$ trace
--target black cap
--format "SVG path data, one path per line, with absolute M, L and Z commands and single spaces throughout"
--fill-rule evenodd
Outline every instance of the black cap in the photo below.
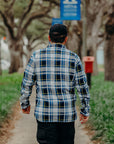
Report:
M 60 35 L 58 36 L 62 35 L 67 36 L 67 27 L 65 25 L 61 24 L 54 24 L 56 25 L 51 26 L 50 30 L 49 35 Z
M 55 39 L 59 37 L 59 38 L 63 39 L 62 38 L 64 39 L 67 35 L 67 27 L 65 25 L 61 24 L 56 24 L 52 26 L 51 27 L 49 33 L 49 35 L 52 41 L 54 37 L 54 39 Z

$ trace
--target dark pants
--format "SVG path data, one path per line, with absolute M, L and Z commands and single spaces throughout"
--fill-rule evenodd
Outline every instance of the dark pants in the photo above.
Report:
M 39 143 L 40 144 L 74 144 L 74 137 L 75 133 L 74 122 L 66 123 L 49 123 L 41 122 L 37 121 L 38 126 L 37 127 L 37 140 Z

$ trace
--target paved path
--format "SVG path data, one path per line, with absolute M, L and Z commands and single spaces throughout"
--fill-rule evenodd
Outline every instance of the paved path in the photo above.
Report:
M 35 98 L 35 92 L 33 92 L 33 93 L 30 100 L 31 102 L 31 113 L 28 115 L 22 114 L 21 109 L 20 112 L 21 118 L 16 122 L 15 127 L 12 131 L 13 135 L 12 136 L 8 141 L 7 144 L 38 144 L 36 140 L 36 133 L 37 129 L 35 128 L 37 128 L 36 121 L 34 117 L 34 116 L 33 112 L 34 114 Z M 83 125 L 80 124 L 79 119 L 76 122 L 75 126 L 76 126 L 75 143 L 76 144 L 92 144 L 92 143 L 89 138 L 87 134 L 86 134 L 87 132 L 83 130 Z

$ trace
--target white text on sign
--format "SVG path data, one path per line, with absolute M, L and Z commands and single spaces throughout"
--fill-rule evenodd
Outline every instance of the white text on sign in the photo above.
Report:
M 79 3 L 75 0 L 70 1 L 68 0 L 64 0 L 64 2 L 62 3 L 67 4 L 76 4 Z

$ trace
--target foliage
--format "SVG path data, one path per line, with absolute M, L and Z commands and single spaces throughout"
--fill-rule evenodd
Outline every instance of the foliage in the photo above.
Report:
M 20 94 L 20 90 L 22 78 L 22 75 L 16 73 L 9 75 L 8 75 L 5 71 L 1 77 L 0 75 L 0 124 L 12 111 L 12 107 L 19 98 Z
M 16 18 L 21 18 L 22 16 L 22 12 L 23 14 L 28 5 L 30 0 L 25 0 L 27 1 L 23 0 L 16 0 L 15 4 L 13 8 L 14 12 Z
M 3 36 L 7 35 L 5 33 L 5 30 L 4 29 L 0 27 L 0 40 Z
M 48 26 L 45 25 L 40 22 L 41 21 L 36 20 L 32 22 L 30 26 L 29 25 L 25 34 L 28 39 L 35 38 L 39 36 L 39 38 L 42 34 L 42 31 L 43 33 L 46 29 L 47 28 L 48 30 Z M 47 33 L 47 32 L 46 31 L 46 33 Z
M 46 17 L 50 19 L 51 21 L 51 16 L 48 15 L 55 6 L 60 4 L 56 1 L 52 0 L 51 1 L 43 0 L 37 1 L 39 0 L 18 0 L 11 0 L 7 1 L 3 0 L 5 1 L 0 1 L 0 19 L 4 22 L 4 26 L 8 28 L 9 34 L 10 34 L 12 38 L 14 38 L 20 35 L 20 32 L 23 35 L 28 27 L 31 23 L 32 21 L 36 19 L 39 20 L 42 18 L 44 19 Z
M 34 25 L 32 22 L 35 20 L 38 20 L 38 25 L 40 24 L 41 28 L 42 28 L 43 24 L 48 24 L 47 23 L 51 25 L 51 21 L 50 23 L 52 17 L 51 12 L 59 3 L 57 0 L 49 0 L 51 1 L 45 0 L 4 0 L 5 1 L 0 0 L 0 19 L 2 22 L 2 26 L 5 28 L 7 36 L 9 51 L 10 49 L 11 65 L 9 69 L 9 73 L 17 72 L 19 68 L 19 67 L 23 65 L 22 57 L 25 53 L 23 47 L 24 42 L 23 41 L 24 38 L 22 37 L 26 36 L 27 27 L 30 30 L 29 26 L 31 25 L 32 29 L 31 28 L 32 36 L 34 36 L 31 41 L 32 42 L 28 43 L 29 47 L 29 50 L 33 49 L 35 47 L 30 48 L 34 41 L 38 40 L 38 35 L 35 39 L 36 33 L 40 27 L 35 31 Z M 39 35 L 41 34 L 41 37 L 45 34 L 41 32 Z M 18 57 L 17 55 L 15 56 L 16 53 L 18 53 Z M 31 34 L 30 32 L 29 36 L 29 38 Z M 47 18 L 50 21 L 48 22 Z M 42 24 L 40 22 L 44 23 Z M 45 19 L 46 17 L 47 19 Z M 43 29 L 42 31 L 44 31 Z M 27 38 L 28 40 L 28 37 Z M 36 42 L 35 43 L 36 45 Z

